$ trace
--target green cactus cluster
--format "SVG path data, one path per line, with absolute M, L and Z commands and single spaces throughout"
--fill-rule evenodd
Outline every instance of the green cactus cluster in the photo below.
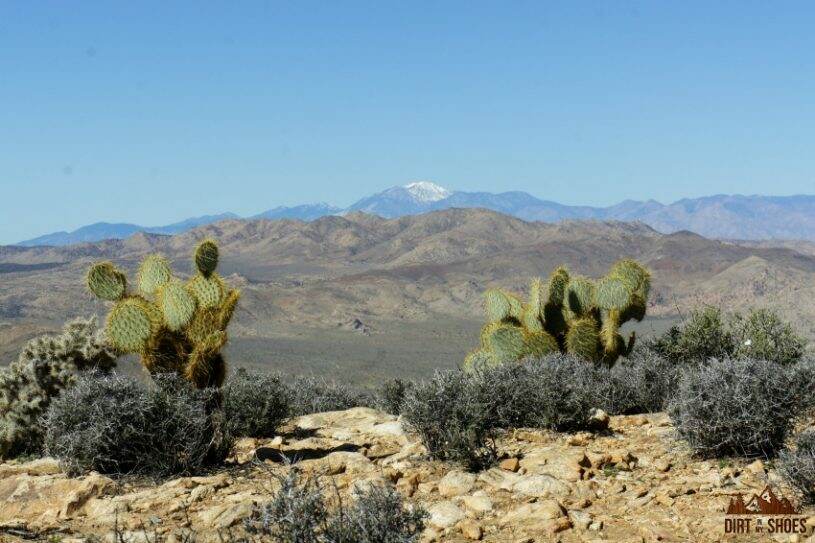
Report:
M 174 277 L 166 258 L 157 254 L 147 256 L 139 267 L 137 277 L 138 294 L 128 293 L 126 276 L 110 262 L 101 262 L 92 266 L 87 275 L 88 288 L 98 297 L 115 303 L 108 316 L 105 331 L 112 346 L 120 353 L 138 353 L 145 368 L 151 373 L 177 373 L 198 388 L 220 387 L 227 371 L 221 350 L 227 340 L 226 330 L 240 296 L 239 290 L 229 288 L 215 270 L 218 263 L 218 245 L 212 240 L 203 240 L 194 251 L 194 261 L 197 273 L 185 283 Z
M 556 268 L 546 283 L 539 279 L 534 279 L 530 286 L 528 301 L 524 302 L 517 295 L 498 289 L 488 290 L 484 296 L 484 306 L 488 322 L 482 329 L 479 348 L 468 355 L 464 363 L 465 369 L 484 364 L 493 365 L 558 352 L 571 354 L 586 360 L 613 365 L 619 357 L 629 355 L 635 341 L 635 333 L 631 333 L 627 341 L 620 334 L 621 325 L 633 319 L 639 321 L 644 318 L 650 286 L 650 273 L 634 260 L 624 259 L 614 264 L 606 276 L 597 280 L 570 274 L 565 267 Z
M 97 327 L 96 317 L 87 319 L 77 318 L 66 323 L 61 334 L 40 336 L 29 341 L 22 350 L 17 359 L 8 366 L 0 369 L 0 458 L 12 457 L 21 454 L 37 452 L 41 446 L 44 434 L 41 421 L 53 399 L 75 382 L 78 373 L 93 370 L 108 372 L 116 365 L 115 355 L 105 342 L 104 334 Z

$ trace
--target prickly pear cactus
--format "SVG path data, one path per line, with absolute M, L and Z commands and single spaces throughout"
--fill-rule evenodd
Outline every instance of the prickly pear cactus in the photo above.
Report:
M 227 340 L 226 330 L 240 296 L 239 291 L 228 287 L 215 271 L 218 261 L 218 246 L 213 240 L 205 240 L 198 245 L 194 253 L 194 262 L 198 272 L 185 283 L 173 276 L 167 259 L 160 255 L 147 256 L 140 265 L 137 276 L 138 294 L 128 294 L 126 276 L 107 261 L 91 266 L 87 276 L 88 287 L 98 298 L 115 302 L 108 316 L 105 331 L 112 346 L 120 353 L 138 353 L 145 368 L 152 373 L 176 372 L 198 388 L 218 387 L 223 383 L 226 369 L 221 350 Z
M 633 332 L 626 341 L 619 332 L 622 324 L 633 319 L 639 321 L 644 318 L 650 286 L 650 273 L 636 261 L 626 259 L 616 262 L 605 277 L 595 281 L 579 276 L 571 276 L 565 267 L 556 268 L 546 284 L 539 279 L 532 280 L 528 303 L 512 294 L 498 289 L 487 290 L 483 299 L 488 322 L 482 330 L 479 348 L 468 355 L 464 363 L 465 368 L 486 364 L 491 365 L 518 360 L 531 356 L 537 357 L 556 352 L 569 353 L 587 360 L 613 365 L 619 357 L 628 355 L 634 346 L 635 336 Z

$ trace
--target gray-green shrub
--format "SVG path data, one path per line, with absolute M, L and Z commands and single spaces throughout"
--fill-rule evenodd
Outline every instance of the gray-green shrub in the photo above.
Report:
M 470 374 L 459 371 L 436 371 L 431 379 L 418 383 L 407 392 L 401 405 L 403 418 L 420 436 L 430 455 L 437 459 L 461 463 L 469 469 L 476 470 L 488 467 L 498 459 L 495 446 L 496 426 L 495 398 L 485 395 L 483 387 L 477 385 L 475 379 Z
M 800 493 L 806 503 L 815 503 L 815 429 L 810 428 L 800 433 L 796 436 L 794 449 L 781 451 L 777 466 L 787 482 Z
M 734 358 L 750 358 L 766 360 L 782 363 L 789 363 L 799 360 L 804 353 L 805 345 L 805 340 L 795 332 L 790 323 L 784 321 L 773 311 L 766 309 L 753 309 L 745 315 L 737 314 L 732 317 L 730 328 L 735 343 Z
M 356 494 L 349 506 L 336 499 L 332 505 L 325 496 L 326 491 L 314 478 L 301 481 L 297 471 L 292 471 L 288 476 L 280 480 L 281 487 L 269 502 L 255 506 L 252 517 L 245 522 L 245 529 L 250 535 L 249 540 L 269 540 L 284 543 L 412 543 L 417 541 L 423 529 L 427 514 L 423 509 L 407 507 L 400 493 L 388 487 L 374 485 Z
M 789 363 L 799 360 L 805 352 L 805 340 L 795 332 L 791 324 L 782 320 L 774 310 L 752 308 L 745 314 L 723 312 L 719 307 L 707 306 L 692 312 L 689 318 L 679 325 L 674 326 L 661 335 L 644 341 L 636 351 L 650 350 L 675 363 L 703 363 L 712 358 L 752 358 L 784 363 Z
M 191 474 L 223 461 L 231 449 L 232 441 L 221 410 L 217 408 L 217 392 L 213 389 L 196 390 L 177 376 L 157 374 L 152 385 L 117 375 L 86 375 L 52 402 L 45 419 L 45 447 L 48 454 L 58 458 L 70 473 L 80 473 L 92 470 L 110 474 L 135 474 L 161 477 L 178 474 Z
M 812 384 L 801 381 L 801 372 L 795 365 L 787 366 L 768 361 L 731 359 L 717 360 L 713 359 L 704 364 L 683 369 L 676 392 L 671 398 L 668 411 L 678 435 L 688 443 L 694 452 L 704 457 L 739 456 L 757 456 L 772 457 L 781 449 L 795 421 L 804 416 L 811 400 L 803 396 Z
M 229 377 L 222 388 L 224 413 L 232 434 L 238 437 L 274 437 L 277 428 L 292 415 L 292 390 L 282 382 L 280 373 L 250 372 L 240 368 Z
M 97 329 L 96 317 L 87 319 L 77 318 L 66 323 L 61 333 L 57 335 L 44 335 L 31 340 L 24 347 L 16 360 L 7 367 L 0 369 L 0 458 L 39 452 L 42 446 L 43 432 L 41 421 L 53 399 L 75 382 L 78 374 L 91 370 L 109 372 L 115 365 L 115 356 L 106 344 L 101 330 Z
M 311 376 L 295 376 L 286 384 L 289 389 L 292 416 L 298 416 L 329 411 L 343 410 L 361 406 L 369 406 L 373 404 L 372 398 L 365 392 L 350 386 L 334 381 L 328 381 L 324 379 Z

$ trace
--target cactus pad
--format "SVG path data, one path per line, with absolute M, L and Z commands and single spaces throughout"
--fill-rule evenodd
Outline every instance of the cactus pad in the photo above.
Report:
M 540 332 L 524 333 L 525 356 L 531 356 L 540 357 L 560 351 L 559 346 L 555 338 L 545 331 Z
M 223 283 L 217 275 L 213 273 L 208 277 L 201 275 L 197 275 L 190 280 L 188 287 L 197 300 L 200 307 L 207 309 L 216 307 L 221 303 L 223 296 Z
M 172 274 L 167 259 L 160 255 L 159 254 L 149 255 L 142 261 L 138 271 L 137 280 L 139 290 L 144 294 L 149 296 L 155 294 L 158 289 L 170 281 Z
M 178 281 L 174 280 L 166 284 L 159 289 L 157 293 L 157 302 L 163 314 L 165 323 L 170 330 L 177 331 L 188 324 L 194 315 L 196 308 L 196 301 L 192 294 Z
M 156 321 L 157 315 L 145 300 L 135 297 L 128 297 L 116 304 L 108 317 L 106 328 L 107 335 L 114 347 L 121 352 L 140 352 L 145 350 L 152 335 L 156 333 L 160 323 Z
M 595 295 L 596 304 L 598 308 L 609 310 L 613 309 L 622 310 L 626 308 L 631 304 L 632 292 L 622 280 L 613 276 L 601 279 L 597 284 Z
M 125 295 L 127 284 L 125 275 L 120 271 L 110 262 L 100 262 L 90 267 L 87 276 L 87 284 L 92 293 L 101 299 L 109 301 L 116 301 L 120 299 Z
M 194 256 L 195 264 L 199 272 L 206 277 L 207 277 L 214 272 L 218 264 L 219 252 L 217 244 L 212 240 L 208 239 L 201 242 L 196 248 Z
M 568 353 L 593 362 L 599 358 L 599 331 L 595 320 L 591 318 L 584 318 L 575 320 L 571 323 L 566 336 L 566 348 Z
M 595 306 L 595 287 L 593 283 L 584 277 L 575 277 L 570 280 L 566 293 L 566 300 L 569 310 L 578 318 L 585 317 Z

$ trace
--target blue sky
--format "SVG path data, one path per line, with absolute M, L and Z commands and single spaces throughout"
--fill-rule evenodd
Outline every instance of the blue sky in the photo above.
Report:
M 209 212 L 257 213 L 270 207 L 316 201 L 346 205 L 370 193 L 415 179 L 429 179 L 456 190 L 525 190 L 537 196 L 570 204 L 608 205 L 627 198 L 667 201 L 716 193 L 815 194 L 815 4 L 808 2 L 477 2 L 8 2 L 0 2 L 0 244 L 103 220 L 158 225 Z

